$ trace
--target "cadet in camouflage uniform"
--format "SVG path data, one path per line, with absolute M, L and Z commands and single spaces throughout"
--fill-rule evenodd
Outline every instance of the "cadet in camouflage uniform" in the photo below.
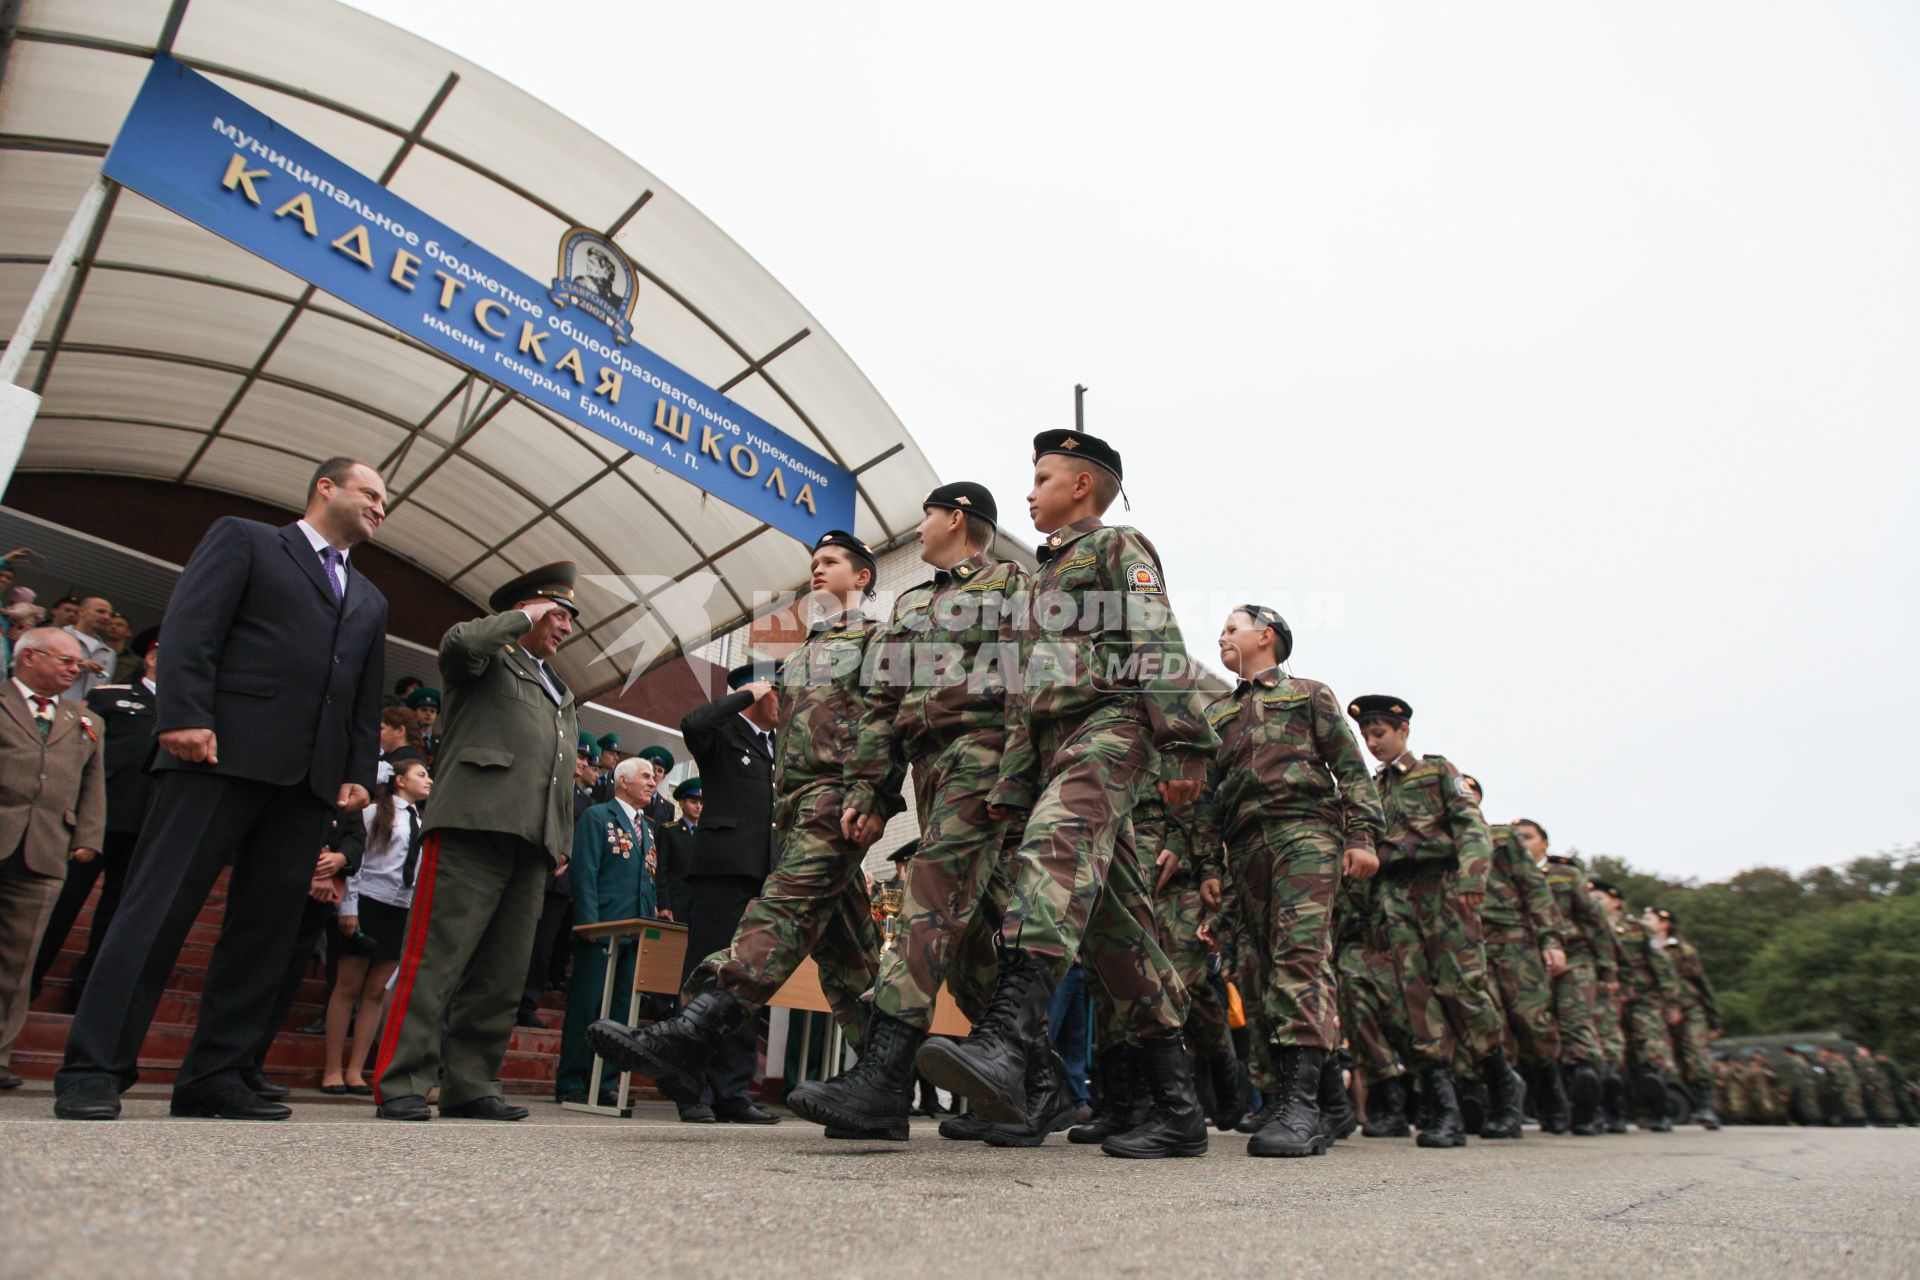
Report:
M 1920 1124 L 1920 1099 L 1916 1099 L 1902 1068 L 1885 1051 L 1876 1051 L 1873 1056 L 1876 1063 L 1886 1078 L 1900 1122 L 1909 1125 Z
M 1739 1086 L 1731 1061 L 1725 1056 L 1717 1053 L 1713 1056 L 1711 1068 L 1713 1079 L 1716 1113 L 1724 1123 L 1743 1123 L 1744 1119 L 1737 1096 Z
M 1344 879 L 1336 896 L 1335 929 L 1341 1021 L 1359 1072 L 1365 1082 L 1367 1120 L 1361 1131 L 1367 1137 L 1409 1137 L 1407 1116 L 1406 1060 L 1412 1039 L 1384 922 L 1373 901 L 1378 880 Z
M 1189 996 L 1185 1030 L 1188 1047 L 1211 1086 L 1214 1124 L 1222 1130 L 1232 1129 L 1244 1113 L 1244 1100 L 1224 1003 L 1208 972 L 1212 951 L 1202 937 L 1203 927 L 1211 935 L 1221 913 L 1222 901 L 1218 894 L 1211 904 L 1203 901 L 1202 881 L 1220 876 L 1220 852 L 1209 843 L 1196 848 L 1191 817 L 1173 817 L 1155 794 L 1137 805 L 1132 820 L 1137 859 L 1154 884 L 1153 908 L 1158 938 Z M 1094 1002 L 1114 1014 L 1099 1044 L 1103 1050 L 1123 1042 L 1116 1012 L 1102 994 Z
M 1602 1124 L 1609 1133 L 1627 1133 L 1626 1119 L 1633 1109 L 1626 1082 L 1627 1046 L 1623 1023 L 1625 993 L 1619 973 L 1619 941 L 1614 931 L 1606 897 L 1599 892 L 1600 883 L 1589 876 L 1583 882 L 1589 900 L 1600 909 L 1606 925 L 1593 939 L 1596 952 L 1596 983 L 1593 1000 L 1595 1030 L 1602 1049 Z
M 1749 1051 L 1745 1074 L 1750 1115 L 1753 1123 L 1775 1125 L 1786 1124 L 1789 1113 L 1789 1096 L 1780 1074 L 1774 1067 L 1765 1050 L 1757 1047 Z
M 1482 1132 L 1484 1138 L 1518 1138 L 1522 1122 L 1522 1087 L 1503 1050 L 1501 1014 L 1486 997 L 1485 955 L 1477 914 L 1485 892 L 1491 849 L 1486 825 L 1457 769 L 1440 755 L 1417 756 L 1406 748 L 1412 708 L 1404 700 L 1380 694 L 1358 698 L 1348 709 L 1361 728 L 1369 752 L 1382 763 L 1374 778 L 1387 821 L 1376 900 L 1386 924 L 1411 1032 L 1410 1055 L 1425 1089 L 1425 1111 L 1418 1144 L 1438 1148 L 1466 1144 L 1451 1066 L 1458 1044 L 1479 1067 L 1492 1099 Z
M 1585 888 L 1585 873 L 1573 858 L 1550 854 L 1548 834 L 1539 822 L 1522 817 L 1513 824 L 1514 837 L 1542 875 L 1561 925 L 1562 967 L 1552 975 L 1551 996 L 1561 1043 L 1561 1068 L 1569 1100 L 1569 1131 L 1580 1137 L 1599 1133 L 1598 1113 L 1605 1056 L 1596 1026 L 1596 1002 L 1600 997 L 1598 972 L 1603 942 L 1607 981 L 1614 981 L 1614 950 L 1609 920 Z
M 1717 998 L 1696 947 L 1678 935 L 1675 917 L 1669 909 L 1655 907 L 1646 912 L 1645 922 L 1658 944 L 1665 947 L 1679 979 L 1682 995 L 1677 1022 L 1669 1015 L 1675 1060 L 1692 1096 L 1696 1121 L 1709 1131 L 1721 1127 L 1713 1109 L 1713 1091 L 1708 1045 L 1720 1032 Z
M 1786 1098 L 1788 1117 L 1795 1123 L 1805 1126 L 1823 1125 L 1826 1117 L 1820 1100 L 1819 1077 L 1806 1054 L 1804 1045 L 1788 1045 L 1783 1047 L 1779 1073 Z M 1716 1071 L 1725 1064 L 1716 1061 Z
M 1203 850 L 1224 849 L 1236 890 L 1243 945 L 1252 956 L 1245 995 L 1272 1050 L 1275 1085 L 1266 1120 L 1249 1141 L 1250 1155 L 1307 1156 L 1323 1153 L 1330 1142 L 1321 1125 L 1321 1093 L 1337 1104 L 1337 986 L 1332 967 L 1331 914 L 1343 868 L 1361 880 L 1378 868 L 1375 846 L 1385 822 L 1371 780 L 1335 694 L 1323 683 L 1284 674 L 1280 665 L 1291 655 L 1292 635 L 1284 620 L 1269 607 L 1243 604 L 1229 613 L 1219 641 L 1223 664 L 1242 677 L 1232 692 L 1209 706 L 1205 717 L 1221 740 L 1198 811 L 1196 839 Z M 1201 884 L 1202 899 L 1215 906 L 1221 901 L 1222 879 L 1217 873 Z
M 1861 1082 L 1865 1116 L 1877 1127 L 1897 1127 L 1901 1118 L 1892 1093 L 1887 1075 L 1875 1060 L 1872 1050 L 1864 1045 L 1856 1045 L 1853 1060 L 1853 1066 Z
M 688 976 L 679 1013 L 637 1030 L 610 1018 L 591 1025 L 587 1040 L 609 1063 L 651 1076 L 662 1094 L 677 1102 L 695 1102 L 705 1081 L 708 1060 L 724 1038 L 760 1011 L 809 954 L 818 964 L 822 989 L 851 1044 L 860 1049 L 867 1023 L 861 1000 L 878 972 L 878 936 L 862 871 L 863 845 L 842 831 L 851 764 L 864 705 L 863 664 L 879 625 L 862 614 L 859 605 L 872 591 L 877 568 L 870 548 L 849 533 L 833 530 L 817 540 L 811 556 L 812 606 L 824 614 L 811 623 L 809 636 L 779 667 L 780 721 L 773 821 L 781 840 L 779 858 L 757 897 L 748 904 L 728 949 L 708 956 Z M 863 833 L 870 844 L 878 829 Z
M 1619 979 L 1625 997 L 1621 1017 L 1629 1064 L 1633 1068 L 1641 1109 L 1653 1117 L 1641 1126 L 1660 1133 L 1671 1130 L 1670 1103 L 1665 1090 L 1674 1066 L 1666 1026 L 1679 1017 L 1681 985 L 1663 946 L 1657 946 L 1642 920 L 1625 912 L 1623 893 L 1616 887 L 1596 880 L 1594 884 L 1611 918 L 1618 949 Z
M 787 1098 L 791 1111 L 826 1126 L 830 1137 L 852 1132 L 907 1138 L 916 1053 L 931 1023 L 935 997 L 944 981 L 969 1019 L 980 1019 L 995 976 L 990 931 L 997 932 L 1011 882 L 1008 822 L 987 812 L 987 795 L 998 778 L 1005 734 L 1012 612 L 1027 575 L 1018 565 L 992 557 L 998 510 L 989 490 L 973 482 L 939 486 L 926 497 L 917 534 L 922 559 L 936 568 L 933 580 L 900 594 L 889 622 L 868 649 L 865 699 L 842 818 L 842 834 L 866 845 L 897 806 L 905 772 L 911 769 L 921 835 L 915 855 L 905 868 L 902 909 L 874 986 L 867 1047 L 853 1067 L 830 1081 L 802 1083 Z M 1032 1100 L 1050 1099 L 1041 1138 L 1071 1099 L 1057 1056 L 1043 1042 L 1031 1062 L 1042 1074 Z M 988 1138 L 986 1122 L 975 1116 L 950 1122 L 963 1137 Z
M 1103 525 L 1099 517 L 1120 493 L 1121 456 L 1103 441 L 1074 431 L 1048 431 L 1034 441 L 1035 482 L 1027 500 L 1037 529 L 1050 530 L 1018 624 L 1022 682 L 1011 709 L 1006 750 L 991 802 L 1009 815 L 1022 814 L 1024 832 L 1002 935 L 1006 948 L 988 1012 L 965 1041 L 930 1040 L 919 1049 L 919 1070 L 933 1082 L 970 1099 L 992 1121 L 1017 1124 L 1025 1114 L 1026 1047 L 1038 1036 L 1053 985 L 1076 958 L 1113 1002 L 1128 1027 L 1127 1053 L 1153 1103 L 1143 1124 L 1100 1144 L 1108 1155 L 1139 1158 L 1203 1155 L 1208 1140 L 1181 1034 L 1188 995 L 1154 934 L 1149 888 L 1125 834 L 1135 805 L 1156 790 L 1177 814 L 1197 798 L 1216 739 L 1198 712 L 1197 669 L 1185 653 L 1156 550 L 1136 529 Z
M 1562 1036 L 1554 1005 L 1554 980 L 1566 970 L 1565 937 L 1568 929 L 1542 871 L 1520 843 L 1510 823 L 1489 825 L 1492 850 L 1487 893 L 1481 909 L 1488 972 L 1506 1020 L 1507 1044 L 1511 1055 L 1528 1068 L 1541 1093 L 1537 1101 L 1538 1118 L 1545 1133 L 1567 1133 L 1571 1126 L 1571 1104 L 1560 1077 Z M 1477 805 L 1484 805 L 1484 792 L 1477 778 L 1463 774 Z

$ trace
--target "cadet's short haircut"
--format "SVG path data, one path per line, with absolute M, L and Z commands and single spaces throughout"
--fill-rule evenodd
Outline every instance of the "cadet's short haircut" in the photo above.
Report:
M 1538 822 L 1529 818 L 1520 818 L 1513 824 L 1517 827 L 1522 825 L 1534 828 L 1539 834 L 1543 842 L 1550 843 L 1550 838 L 1545 828 Z
M 983 517 L 971 512 L 963 512 L 966 541 L 968 545 L 983 550 L 990 549 L 994 544 L 996 533 L 995 525 Z
M 344 486 L 353 467 L 366 465 L 353 458 L 344 456 L 329 457 L 320 464 L 313 474 L 308 487 L 307 496 L 309 500 L 315 495 L 319 482 L 323 479 L 329 480 L 337 486 Z
M 1093 494 L 1098 510 L 1103 514 L 1119 496 L 1122 483 L 1120 477 L 1103 467 L 1095 465 L 1087 468 L 1093 482 Z

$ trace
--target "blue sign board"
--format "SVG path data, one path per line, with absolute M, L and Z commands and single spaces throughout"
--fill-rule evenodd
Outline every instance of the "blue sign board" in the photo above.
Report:
M 572 228 L 560 242 L 561 277 L 544 286 L 170 57 L 161 55 L 151 70 L 103 166 L 106 176 L 393 326 L 506 389 L 555 411 L 809 545 L 826 530 L 854 528 L 854 476 L 627 336 L 639 278 L 621 250 L 591 228 Z

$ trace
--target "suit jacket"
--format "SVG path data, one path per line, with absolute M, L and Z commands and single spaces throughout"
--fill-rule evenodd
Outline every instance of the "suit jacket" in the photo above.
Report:
M 737 690 L 686 715 L 680 728 L 699 769 L 706 806 L 694 842 L 689 877 L 738 876 L 763 881 L 774 865 L 773 800 L 774 759 L 760 746 L 758 735 L 739 715 L 752 703 L 751 695 Z
M 189 559 L 161 624 L 168 642 L 159 650 L 157 732 L 204 727 L 217 733 L 218 764 L 191 764 L 163 752 L 154 753 L 153 768 L 200 771 L 284 786 L 306 783 L 331 807 L 343 782 L 356 782 L 373 791 L 388 609 L 386 598 L 363 574 L 349 566 L 344 608 L 335 602 L 319 559 L 299 528 L 225 517 L 214 522 Z
M 140 830 L 152 785 L 152 775 L 146 770 L 154 750 L 154 727 L 157 715 L 157 696 L 136 680 L 133 684 L 96 686 L 86 697 L 86 706 L 102 721 L 105 740 L 106 829 L 113 832 L 136 833 Z
M 42 740 L 30 706 L 11 679 L 0 682 L 0 858 L 24 846 L 26 866 L 38 875 L 64 878 L 71 850 L 81 848 L 101 849 L 105 832 L 106 807 L 104 739 L 99 718 L 73 701 L 55 700 L 53 725 Z
M 617 800 L 594 804 L 584 810 L 575 828 L 570 874 L 574 877 L 574 925 L 584 925 L 657 914 L 656 876 L 647 869 L 648 856 L 657 850 L 649 824 L 643 817 L 637 825 L 629 822 Z M 624 836 L 631 846 L 623 855 L 615 845 L 615 835 Z
M 685 923 L 690 915 L 691 897 L 687 878 L 693 863 L 696 830 L 683 818 L 679 818 L 659 829 L 657 836 L 659 855 L 658 897 L 660 909 L 672 912 L 676 920 Z
M 515 609 L 453 626 L 442 640 L 439 655 L 444 700 L 437 723 L 442 743 L 434 766 L 434 790 L 425 815 L 425 831 L 449 828 L 507 833 L 531 842 L 557 863 L 568 857 L 574 832 L 573 773 L 577 736 L 577 714 L 573 696 L 554 672 L 562 700 L 555 704 L 529 655 L 516 643 L 531 629 L 527 615 Z

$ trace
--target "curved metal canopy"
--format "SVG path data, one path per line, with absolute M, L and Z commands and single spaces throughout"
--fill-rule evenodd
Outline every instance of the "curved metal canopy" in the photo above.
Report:
M 572 423 L 475 378 L 437 353 L 128 190 L 114 189 L 89 235 L 80 261 L 20 380 L 45 398 L 19 469 L 129 475 L 218 489 L 296 509 L 311 465 L 340 452 L 379 462 L 395 497 L 379 543 L 478 602 L 524 569 L 565 557 L 581 563 L 581 628 L 559 659 L 574 687 L 593 693 L 736 626 L 804 577 L 805 549 L 792 539 Z M 510 84 L 434 45 L 332 0 L 27 0 L 0 86 L 0 323 L 18 318 L 159 49 L 172 55 L 537 278 L 569 225 L 611 233 L 649 282 L 633 320 L 639 341 L 859 476 L 856 533 L 880 547 L 910 532 L 937 477 L 905 428 L 850 358 L 754 259 L 643 166 Z

